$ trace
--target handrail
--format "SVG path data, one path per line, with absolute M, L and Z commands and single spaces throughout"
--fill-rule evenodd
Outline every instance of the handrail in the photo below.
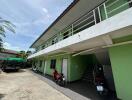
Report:
M 82 19 L 91 13 L 92 14 L 94 12 L 91 11 L 89 12 L 82 17 L 79 18 L 79 19 L 74 22 L 73 23 L 73 24 L 77 23 Z
M 73 28 L 70 28 L 67 30 L 60 34 L 62 35 L 67 32 L 71 30 Z
M 120 6 L 116 8 L 109 12 L 107 13 L 109 14 L 121 8 L 122 7 L 123 7 L 128 4 L 131 3 L 132 3 L 132 1 L 129 1 Z
M 112 6 L 120 0 L 116 0 L 107 6 L 105 7 L 108 8 Z
M 96 21 L 94 21 L 94 20 L 86 24 L 75 30 L 73 31 L 75 32 L 79 30 L 88 25 Z
M 99 21 L 103 20 L 101 18 L 100 8 L 98 7 L 99 19 Z
M 81 23 L 82 23 L 91 18 L 95 16 L 93 15 L 90 16 L 84 20 L 79 23 L 73 26 L 75 27 L 79 25 Z
M 106 6 L 106 3 L 103 4 L 105 14 L 106 20 L 108 17 Z

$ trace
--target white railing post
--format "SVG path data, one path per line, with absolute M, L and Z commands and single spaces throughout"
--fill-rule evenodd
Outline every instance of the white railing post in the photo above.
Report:
M 93 12 L 95 24 L 97 23 L 96 20 L 95 10 L 94 8 Z
M 99 19 L 101 23 L 102 18 L 101 20 L 101 17 L 100 8 L 98 7 Z
M 61 36 L 62 36 L 60 31 L 59 36 L 59 41 L 61 41 Z
M 105 3 L 103 4 L 105 13 L 106 19 L 108 18 L 107 9 L 106 8 L 106 4 Z
M 73 34 L 73 30 L 74 32 L 73 27 L 74 27 L 72 23 L 72 36 Z

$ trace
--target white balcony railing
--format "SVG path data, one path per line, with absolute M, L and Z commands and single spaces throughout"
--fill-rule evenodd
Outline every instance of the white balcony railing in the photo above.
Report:
M 43 49 L 58 42 L 67 38 L 79 32 L 96 24 L 97 24 L 102 21 L 119 13 L 125 10 L 130 8 L 131 6 L 132 8 L 132 0 L 125 0 L 127 1 L 123 0 L 126 2 L 121 3 L 122 0 L 117 0 L 113 1 L 111 0 L 107 0 L 107 1 L 97 7 L 93 10 L 87 13 L 74 22 L 70 25 L 68 26 L 64 29 L 49 39 L 44 43 L 43 44 L 42 46 L 44 47 Z

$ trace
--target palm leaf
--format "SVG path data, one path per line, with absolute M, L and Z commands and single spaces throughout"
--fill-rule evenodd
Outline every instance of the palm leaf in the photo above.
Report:
M 2 26 L 6 29 L 4 30 L 8 30 L 14 33 L 15 33 L 15 31 L 13 27 L 7 24 L 5 24 Z
M 9 21 L 4 20 L 3 24 L 4 24 L 13 28 L 17 27 Z
M 0 42 L 0 52 L 2 50 L 3 46 L 3 42 L 1 40 Z
M 4 27 L 0 26 L 0 35 L 4 37 L 5 37 L 5 31 Z
M 0 17 L 0 23 L 1 29 L 0 27 L 1 31 L 3 31 L 4 34 L 6 29 L 7 30 L 8 30 L 14 33 L 15 33 L 14 27 L 15 29 L 16 26 L 9 21 L 5 20 Z
M 0 42 L 3 42 L 2 38 L 0 36 Z
M 3 47 L 3 40 L 2 40 L 2 37 L 5 37 L 6 30 L 11 31 L 11 32 L 15 33 L 14 27 L 15 28 L 15 25 L 11 23 L 10 21 L 5 20 L 4 19 L 0 17 L 0 50 L 2 50 Z M 3 36 L 1 37 L 1 36 Z

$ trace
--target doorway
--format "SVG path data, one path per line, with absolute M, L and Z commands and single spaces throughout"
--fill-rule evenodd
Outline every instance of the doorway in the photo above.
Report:
M 48 61 L 44 60 L 43 65 L 44 67 L 43 68 L 44 72 L 43 70 L 45 76 L 46 74 L 46 70 L 47 62 Z
M 67 81 L 67 71 L 68 63 L 68 59 L 64 58 L 62 62 L 62 72 L 64 76 L 66 79 Z

